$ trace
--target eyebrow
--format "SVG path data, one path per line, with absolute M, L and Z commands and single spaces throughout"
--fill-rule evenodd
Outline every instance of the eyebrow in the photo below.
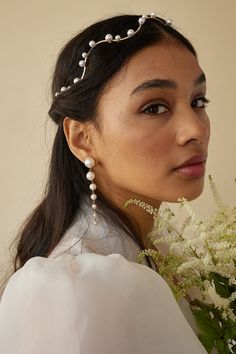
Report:
M 152 80 L 146 81 L 141 84 L 135 88 L 132 92 L 130 96 L 131 96 L 137 93 L 144 91 L 148 89 L 154 88 L 169 89 L 173 89 L 177 88 L 178 85 L 176 81 L 167 79 L 154 79 Z M 202 83 L 206 81 L 206 77 L 204 73 L 202 72 L 199 77 L 195 80 L 194 81 L 194 85 L 197 86 L 201 85 Z

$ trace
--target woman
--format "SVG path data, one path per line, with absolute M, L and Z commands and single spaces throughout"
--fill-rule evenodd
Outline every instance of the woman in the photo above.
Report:
M 209 120 L 206 113 L 206 79 L 197 59 L 196 53 L 190 42 L 172 27 L 170 22 L 152 14 L 143 17 L 127 15 L 110 18 L 94 24 L 80 33 L 65 46 L 59 56 L 54 75 L 52 88 L 53 98 L 49 114 L 58 127 L 53 147 L 48 185 L 44 199 L 28 219 L 19 237 L 15 262 L 15 274 L 10 278 L 3 295 L 0 307 L 0 351 L 5 354 L 55 354 L 91 354 L 95 353 L 108 354 L 205 353 L 204 349 L 189 325 L 166 284 L 153 269 L 155 265 L 149 260 L 143 265 L 135 263 L 140 249 L 149 246 L 147 235 L 152 230 L 152 217 L 134 205 L 124 210 L 124 203 L 131 198 L 141 199 L 159 209 L 162 201 L 175 202 L 183 196 L 189 200 L 197 198 L 203 190 L 205 167 L 210 130 Z

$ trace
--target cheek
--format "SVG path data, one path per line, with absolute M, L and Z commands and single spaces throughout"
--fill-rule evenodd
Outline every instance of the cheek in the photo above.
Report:
M 150 134 L 150 135 L 146 137 L 147 147 L 147 153 L 151 155 L 161 159 L 164 158 L 168 159 L 169 153 L 170 155 L 172 148 L 173 150 L 173 142 L 172 137 L 167 134 L 158 132 L 159 133 L 154 134 Z
M 125 171 L 123 170 L 129 167 L 136 170 L 142 170 L 154 168 L 158 169 L 166 163 L 172 147 L 173 149 L 173 143 L 171 143 L 172 138 L 168 132 L 153 126 L 155 124 L 143 124 L 139 126 L 134 126 L 130 125 L 126 127 L 118 126 L 107 129 L 104 133 L 103 146 L 104 156 L 103 154 L 105 166 L 109 168 L 117 168 L 117 163 L 119 163 L 119 170 Z
M 170 152 L 173 147 L 173 138 L 170 130 L 166 127 L 161 127 L 155 119 L 149 122 L 144 122 L 139 129 L 130 130 L 129 134 L 124 135 L 125 140 L 125 144 L 128 150 L 134 154 L 138 154 L 139 158 L 144 159 L 150 160 L 156 163 L 162 163 L 167 159 Z

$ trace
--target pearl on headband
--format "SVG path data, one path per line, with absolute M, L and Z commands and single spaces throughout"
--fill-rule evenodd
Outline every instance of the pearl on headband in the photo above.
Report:
M 96 42 L 93 40 L 90 41 L 89 44 L 90 49 L 86 52 L 82 52 L 82 58 L 79 62 L 79 66 L 84 69 L 83 70 L 81 77 L 75 77 L 72 84 L 66 87 L 66 86 L 61 87 L 60 91 L 55 93 L 55 97 L 57 97 L 61 94 L 67 91 L 71 88 L 73 84 L 77 84 L 78 82 L 84 78 L 86 70 L 86 64 L 89 56 L 92 50 L 99 44 L 107 42 L 107 43 L 118 42 L 123 41 L 132 37 L 137 34 L 147 19 L 154 19 L 160 22 L 165 24 L 167 26 L 171 26 L 172 24 L 172 20 L 168 19 L 163 19 L 159 17 L 154 13 L 149 14 L 151 15 L 142 15 L 138 20 L 139 25 L 137 29 L 136 30 L 132 29 L 128 29 L 127 34 L 124 38 L 119 35 L 115 35 L 115 37 L 114 38 L 112 34 L 106 34 L 104 39 L 100 40 L 101 41 Z

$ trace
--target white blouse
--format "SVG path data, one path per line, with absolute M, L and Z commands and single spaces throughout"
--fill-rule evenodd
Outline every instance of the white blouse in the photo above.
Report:
M 31 258 L 27 263 L 10 278 L 2 297 L 0 305 L 0 354 L 191 354 L 207 354 L 185 317 L 165 281 L 153 270 L 144 265 L 135 263 L 137 254 L 139 250 L 135 243 L 120 235 L 120 231 L 103 222 L 96 226 L 92 225 L 86 212 L 84 216 L 80 216 L 68 231 L 62 241 L 48 258 L 40 257 Z M 79 237 L 82 231 L 84 235 L 83 242 Z M 86 225 L 85 230 L 82 225 Z

